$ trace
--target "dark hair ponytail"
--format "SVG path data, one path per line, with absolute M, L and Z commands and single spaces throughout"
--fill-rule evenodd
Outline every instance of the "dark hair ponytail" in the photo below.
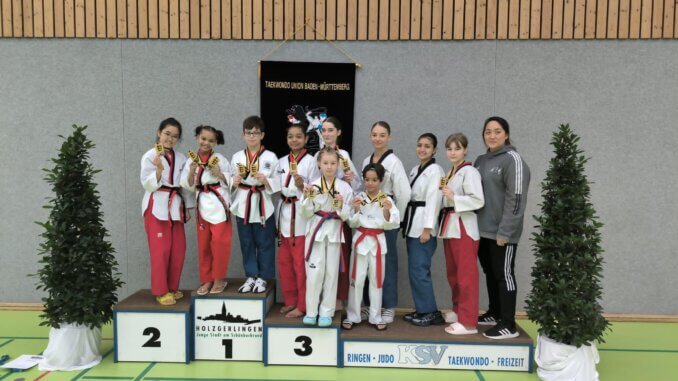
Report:
M 437 137 L 432 133 L 426 132 L 428 133 L 425 133 L 421 134 L 417 140 L 417 142 L 422 139 L 425 138 L 429 139 L 431 142 L 433 146 L 433 148 L 437 148 Z
M 159 133 L 161 133 L 165 128 L 169 126 L 173 126 L 177 128 L 179 131 L 179 138 L 181 138 L 182 132 L 182 127 L 179 121 L 172 117 L 169 117 L 161 122 L 157 131 Z
M 493 121 L 497 122 L 501 127 L 509 138 L 508 137 L 505 141 L 506 146 L 511 144 L 510 137 L 510 129 L 509 124 L 504 118 L 497 116 L 493 116 L 485 120 L 485 122 L 483 128 L 483 142 L 484 140 L 484 136 L 485 130 L 488 124 Z
M 211 126 L 207 125 L 199 125 L 199 126 L 195 128 L 195 136 L 197 137 L 203 130 L 207 130 L 215 134 L 217 143 L 217 145 L 223 145 L 225 142 L 223 132 Z

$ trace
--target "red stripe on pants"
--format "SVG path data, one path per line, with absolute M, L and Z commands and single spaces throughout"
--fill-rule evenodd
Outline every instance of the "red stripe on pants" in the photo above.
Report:
M 149 248 L 151 275 L 151 290 L 153 295 L 158 296 L 166 294 L 170 290 L 174 291 L 178 290 L 185 257 L 186 243 L 184 224 L 182 221 L 163 221 L 156 218 L 152 213 L 153 207 L 153 197 L 151 196 L 148 206 L 144 214 L 144 223 L 148 241 Z
M 452 295 L 453 311 L 457 314 L 459 322 L 467 327 L 476 327 L 477 323 L 478 309 L 478 284 L 479 280 L 477 258 L 479 241 L 475 241 L 468 236 L 461 220 L 459 220 L 461 237 L 460 239 L 452 238 L 443 240 L 446 264 L 446 269 L 448 282 L 452 290 Z
M 282 237 L 278 255 L 278 262 L 281 290 L 285 306 L 294 306 L 302 312 L 306 312 L 306 282 L 305 263 L 304 248 L 305 236 L 299 236 L 294 238 L 290 237 L 288 238 Z
M 216 224 L 212 224 L 203 219 L 198 214 L 197 223 L 198 255 L 199 264 L 200 282 L 205 283 L 212 282 L 217 279 L 222 279 L 226 277 L 228 269 L 231 252 L 232 224 L 230 218 L 226 221 Z

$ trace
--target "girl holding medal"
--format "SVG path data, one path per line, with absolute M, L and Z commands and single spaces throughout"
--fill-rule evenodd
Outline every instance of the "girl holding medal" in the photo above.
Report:
M 222 292 L 227 286 L 226 278 L 231 252 L 232 226 L 229 209 L 230 205 L 230 195 L 229 188 L 232 182 L 232 172 L 228 160 L 219 153 L 214 152 L 215 147 L 224 143 L 223 133 L 213 127 L 200 125 L 195 130 L 196 140 L 199 148 L 197 154 L 191 150 L 189 154 L 191 160 L 186 162 L 181 182 L 183 188 L 196 192 L 197 212 L 197 223 L 198 255 L 200 279 L 201 284 L 197 291 L 197 295 L 214 294 Z
M 290 149 L 290 154 L 279 159 L 277 172 L 281 185 L 281 199 L 278 205 L 277 220 L 278 241 L 279 245 L 278 262 L 280 277 L 280 282 L 284 304 L 280 312 L 291 318 L 303 316 L 306 310 L 306 280 L 304 255 L 306 226 L 307 220 L 302 215 L 300 202 L 305 184 L 318 177 L 317 161 L 303 148 L 307 141 L 306 126 L 299 124 L 294 124 L 287 128 L 287 143 Z
M 446 264 L 447 279 L 452 291 L 453 312 L 457 315 L 457 320 L 444 330 L 453 335 L 464 335 L 478 333 L 476 328 L 478 308 L 478 271 L 477 260 L 479 236 L 478 224 L 475 211 L 483 207 L 484 203 L 484 197 L 480 173 L 470 163 L 465 161 L 467 152 L 468 140 L 464 134 L 458 133 L 449 136 L 446 141 L 446 154 L 452 166 L 449 172 L 441 181 L 443 200 L 443 206 L 439 216 L 439 237 L 443 239 Z
M 179 184 L 186 158 L 181 152 L 175 152 L 174 148 L 181 137 L 182 131 L 181 125 L 175 118 L 169 118 L 162 121 L 156 133 L 157 137 L 155 148 L 146 152 L 141 159 L 140 179 L 145 192 L 142 203 L 142 213 L 149 246 L 151 277 L 151 291 L 160 305 L 172 305 L 183 296 L 179 286 L 185 256 L 186 244 L 184 225 L 191 217 L 187 208 L 193 208 L 195 204 L 192 194 L 180 188 Z
M 353 192 L 350 185 L 336 176 L 339 159 L 337 151 L 327 145 L 319 151 L 318 156 L 319 167 L 322 175 L 310 184 L 305 185 L 301 203 L 303 216 L 308 219 L 305 244 L 306 276 L 306 315 L 303 320 L 303 324 L 327 327 L 331 325 L 336 306 L 337 280 L 339 271 L 346 271 L 346 264 L 341 257 L 341 244 L 346 241 L 343 232 L 343 225 L 349 216 Z
M 357 195 L 353 200 L 349 224 L 357 230 L 353 238 L 353 252 L 350 269 L 351 283 L 347 313 L 347 317 L 342 323 L 342 329 L 351 330 L 353 325 L 361 322 L 361 306 L 365 279 L 369 272 L 369 296 L 371 301 L 368 320 L 378 331 L 386 330 L 387 326 L 381 315 L 382 283 L 384 278 L 385 262 L 384 256 L 388 253 L 384 229 L 398 228 L 400 221 L 399 212 L 390 198 L 380 190 L 385 171 L 381 164 L 368 164 L 363 171 L 363 178 L 366 190 Z

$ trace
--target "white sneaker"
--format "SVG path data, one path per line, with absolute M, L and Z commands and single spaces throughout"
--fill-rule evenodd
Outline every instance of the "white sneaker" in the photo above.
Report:
M 248 277 L 244 284 L 238 289 L 239 294 L 240 293 L 251 293 L 255 285 L 255 279 L 251 277 Z
M 387 308 L 389 309 L 382 309 L 381 312 L 382 320 L 383 320 L 385 324 L 389 324 L 393 323 L 395 314 L 395 309 L 391 308 Z
M 266 291 L 267 283 L 265 280 L 261 278 L 257 278 L 254 283 L 254 288 L 253 286 L 252 292 L 257 293 L 262 293 Z

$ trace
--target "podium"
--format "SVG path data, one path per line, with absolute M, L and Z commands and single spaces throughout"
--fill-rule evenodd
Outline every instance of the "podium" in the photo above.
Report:
M 222 293 L 200 296 L 195 292 L 191 293 L 191 298 L 193 302 L 193 338 L 194 342 L 191 358 L 198 360 L 253 361 L 263 361 L 263 345 L 264 321 L 267 313 L 275 303 L 275 280 L 267 280 L 267 290 L 262 293 L 238 293 L 238 288 L 244 283 L 246 279 L 229 278 L 227 287 Z
M 190 291 L 182 290 L 185 296 L 172 306 L 163 306 L 157 303 L 155 298 L 148 289 L 142 289 L 117 304 L 114 308 L 113 314 L 114 324 L 114 361 L 161 362 L 179 362 L 188 363 L 190 359 L 191 334 L 191 301 L 189 297 Z
M 532 372 L 533 346 L 532 339 L 518 326 L 520 335 L 515 339 L 494 340 L 486 338 L 481 334 L 492 326 L 478 326 L 479 334 L 457 336 L 448 334 L 443 330 L 447 325 L 418 327 L 404 321 L 402 315 L 397 315 L 393 323 L 389 325 L 387 331 L 377 331 L 365 322 L 354 326 L 352 330 L 341 332 L 342 347 L 342 367 L 377 367 L 410 368 L 477 370 L 525 371 Z
M 339 352 L 340 348 L 339 344 L 340 324 L 340 311 L 336 312 L 330 327 L 323 327 L 304 325 L 302 321 L 303 317 L 295 318 L 286 318 L 279 311 L 282 305 L 276 305 L 269 313 L 265 321 L 264 340 L 264 365 L 307 365 L 338 366 L 340 359 Z

